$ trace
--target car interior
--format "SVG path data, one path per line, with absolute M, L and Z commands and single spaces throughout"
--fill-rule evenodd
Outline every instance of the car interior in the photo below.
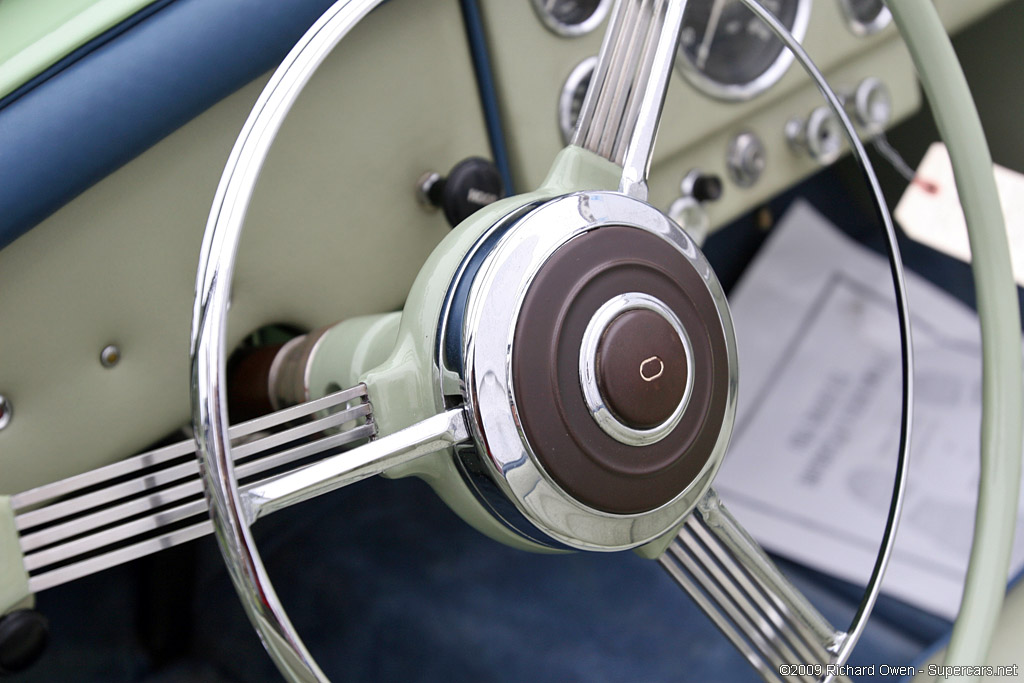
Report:
M 88 0 L 0 0 L 0 676 L 16 681 L 617 681 L 1024 680 L 1021 507 L 1021 308 L 1024 165 L 1024 0 Z M 935 348 L 948 336 L 964 363 L 953 370 Z M 973 389 L 943 407 L 953 377 Z

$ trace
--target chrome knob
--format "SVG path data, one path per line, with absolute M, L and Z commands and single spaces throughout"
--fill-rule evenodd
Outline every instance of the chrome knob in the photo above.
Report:
M 821 165 L 828 165 L 837 160 L 841 153 L 843 132 L 840 122 L 834 113 L 825 105 L 813 109 L 806 119 L 795 118 L 786 123 L 785 132 L 788 142 L 795 151 L 805 153 Z
M 750 187 L 756 183 L 768 164 L 764 145 L 759 136 L 752 132 L 745 131 L 735 135 L 728 148 L 726 158 L 726 166 L 730 177 L 735 184 L 741 187 Z
M 890 121 L 892 116 L 892 102 L 890 93 L 884 82 L 874 77 L 868 77 L 861 81 L 852 94 L 845 99 L 846 109 L 855 122 L 869 134 L 874 135 L 882 132 Z

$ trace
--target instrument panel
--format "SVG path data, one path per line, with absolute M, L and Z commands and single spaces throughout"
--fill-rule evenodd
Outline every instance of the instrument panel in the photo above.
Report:
M 723 179 L 722 197 L 705 207 L 712 226 L 720 225 L 754 208 L 819 169 L 823 164 L 787 133 L 787 126 L 806 132 L 817 107 L 825 103 L 798 65 L 752 22 L 739 0 L 691 0 L 672 85 L 668 93 L 650 178 L 650 201 L 666 211 L 680 195 L 684 179 L 694 170 Z M 530 3 L 482 0 L 481 7 L 487 30 L 502 114 L 510 130 L 509 156 L 518 187 L 535 187 L 546 175 L 549 160 L 571 136 L 572 111 L 577 111 L 608 21 L 586 34 L 558 38 L 545 28 Z M 867 79 L 878 79 L 889 98 L 885 127 L 893 125 L 917 110 L 921 101 L 911 61 L 883 5 L 873 0 L 831 0 L 807 2 L 776 0 L 769 3 L 802 39 L 803 46 L 835 88 L 850 100 Z M 954 0 L 937 0 L 936 4 L 947 27 L 954 31 L 1002 4 L 1005 0 L 965 3 Z M 738 66 L 731 64 L 731 55 L 749 45 L 757 48 Z M 707 45 L 703 76 L 695 66 L 702 45 Z M 860 127 L 864 136 L 879 128 L 874 121 Z M 736 167 L 736 159 L 747 161 L 743 168 Z

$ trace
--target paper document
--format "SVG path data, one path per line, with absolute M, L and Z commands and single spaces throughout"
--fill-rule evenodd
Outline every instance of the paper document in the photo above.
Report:
M 863 586 L 871 572 L 886 519 L 897 456 L 900 414 L 901 354 L 893 291 L 887 260 L 849 240 L 805 202 L 793 205 L 730 298 L 739 344 L 740 384 L 737 422 L 731 447 L 714 485 L 729 508 L 768 550 Z M 972 535 L 978 481 L 981 386 L 979 332 L 975 313 L 918 276 L 907 273 L 916 360 L 915 412 L 908 492 L 893 559 L 883 585 L 884 592 L 950 619 L 957 613 Z M 1018 532 L 1011 567 L 1015 574 L 1024 563 L 1024 534 Z M 1018 529 L 1024 528 L 1024 510 L 1018 507 Z
M 964 216 L 961 208 L 948 151 L 943 143 L 932 143 L 918 168 L 915 181 L 909 184 L 893 215 L 909 236 L 937 250 L 966 262 L 972 261 Z M 1024 175 L 994 164 L 994 175 L 1004 216 L 1013 271 L 1018 284 L 1024 285 Z

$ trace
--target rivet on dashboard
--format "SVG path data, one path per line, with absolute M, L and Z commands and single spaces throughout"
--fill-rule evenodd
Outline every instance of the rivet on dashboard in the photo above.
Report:
M 103 348 L 100 354 L 100 361 L 103 367 L 108 368 L 112 368 L 117 365 L 121 358 L 121 350 L 117 345 L 111 344 Z
M 13 407 L 11 403 L 4 395 L 0 395 L 0 430 L 1 430 L 8 426 L 13 416 Z

